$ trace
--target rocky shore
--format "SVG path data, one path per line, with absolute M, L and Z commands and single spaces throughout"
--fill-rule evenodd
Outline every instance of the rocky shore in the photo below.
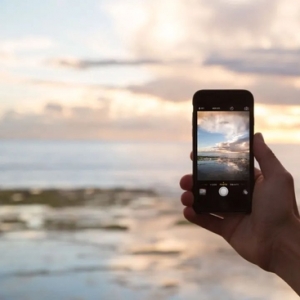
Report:
M 119 211 L 122 216 L 122 208 L 138 207 L 149 204 L 149 201 L 153 202 L 158 196 L 153 190 L 143 190 L 135 189 L 127 190 L 119 188 L 113 189 L 89 189 L 75 189 L 71 190 L 63 189 L 35 190 L 0 190 L 0 204 L 3 208 L 0 211 L 0 233 L 10 231 L 36 229 L 66 231 L 97 229 L 120 231 L 124 231 L 128 230 L 128 226 L 120 223 L 121 215 L 120 218 L 114 215 L 114 211 Z M 106 211 L 106 217 L 102 214 Z
M 43 190 L 39 189 L 23 190 L 0 190 L 0 205 L 33 205 L 31 204 L 47 205 L 53 207 L 87 206 L 99 206 L 122 205 L 127 205 L 133 200 L 138 197 L 152 197 L 157 196 L 155 192 L 151 190 L 127 189 L 118 188 L 112 189 L 97 189 L 89 188 L 87 189 L 51 189 Z

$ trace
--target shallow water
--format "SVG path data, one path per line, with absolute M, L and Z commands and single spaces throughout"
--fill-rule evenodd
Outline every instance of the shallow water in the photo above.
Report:
M 287 285 L 274 275 L 265 272 L 243 260 L 220 238 L 200 228 L 190 225 L 175 225 L 183 223 L 179 205 L 174 207 L 171 199 L 158 197 L 136 198 L 129 206 L 112 206 L 105 209 L 92 207 L 56 209 L 37 206 L 23 208 L 17 207 L 5 207 L 6 214 L 12 214 L 19 217 L 43 220 L 47 218 L 84 221 L 88 219 L 94 222 L 115 223 L 127 226 L 129 230 L 104 230 L 100 229 L 86 230 L 45 230 L 43 225 L 21 230 L 10 230 L 0 236 L 0 299 L 154 299 L 240 299 L 299 299 Z
M 175 225 L 182 219 L 179 201 L 180 189 L 177 182 L 182 175 L 191 172 L 192 165 L 189 159 L 190 143 L 143 144 L 137 143 L 68 142 L 2 141 L 0 145 L 0 181 L 2 187 L 18 188 L 65 187 L 112 187 L 155 188 L 164 197 L 139 197 L 126 206 L 88 207 L 56 209 L 41 205 L 23 206 L 2 206 L 0 210 L 0 218 L 10 216 L 10 222 L 6 223 L 0 236 L 0 299 L 16 300 L 33 299 L 170 299 L 174 300 L 189 299 L 272 299 L 298 299 L 294 292 L 276 276 L 265 272 L 243 260 L 220 238 L 195 226 L 187 225 Z M 300 192 L 300 171 L 299 146 L 291 145 L 273 145 L 272 149 L 295 178 L 295 186 L 299 204 Z M 45 226 L 45 220 L 52 220 L 52 225 L 66 220 L 65 230 L 55 230 L 55 226 Z M 99 228 L 103 225 L 112 225 L 110 230 Z M 75 229 L 71 226 L 75 220 L 77 225 Z

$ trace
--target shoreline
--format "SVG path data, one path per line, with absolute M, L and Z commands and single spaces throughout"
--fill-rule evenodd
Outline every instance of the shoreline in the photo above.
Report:
M 45 205 L 52 207 L 62 207 L 85 206 L 97 206 L 120 205 L 127 205 L 134 199 L 138 197 L 158 197 L 159 195 L 157 192 L 151 189 L 135 189 L 121 188 L 115 187 L 117 188 L 70 188 L 36 189 L 0 189 L 0 205 Z
M 0 190 L 0 198 L 6 193 L 7 205 L 2 205 L 0 211 L 0 249 L 3 254 L 0 258 L 1 271 L 0 298 L 7 299 L 47 299 L 60 298 L 76 299 L 81 296 L 90 299 L 121 299 L 119 295 L 128 295 L 123 299 L 197 299 L 200 293 L 206 300 L 216 295 L 226 295 L 225 299 L 247 299 L 251 297 L 263 299 L 295 299 L 292 291 L 286 288 L 285 284 L 271 274 L 257 271 L 257 267 L 241 259 L 227 244 L 223 239 L 188 222 L 183 218 L 181 204 L 173 198 L 167 198 L 150 190 L 124 189 L 94 189 Z M 68 202 L 64 203 L 55 200 L 57 197 Z
M 88 230 L 127 231 L 132 227 L 131 224 L 135 214 L 141 211 L 145 212 L 145 217 L 152 217 L 153 214 L 162 215 L 178 215 L 178 206 L 172 198 L 167 198 L 149 189 L 135 189 L 115 188 L 111 189 L 88 188 L 84 189 L 38 189 L 0 190 L 0 205 L 2 209 L 0 211 L 0 233 L 4 233 L 28 230 L 60 231 L 64 232 Z

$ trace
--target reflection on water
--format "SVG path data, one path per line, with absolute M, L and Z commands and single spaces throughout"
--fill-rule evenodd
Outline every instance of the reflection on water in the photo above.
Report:
M 210 157 L 198 156 L 198 179 L 201 180 L 248 180 L 249 160 L 245 158 L 239 158 L 217 157 Z
M 230 168 L 236 171 L 241 172 L 242 170 L 242 168 L 237 164 L 232 162 L 228 162 L 227 164 L 228 168 Z
M 183 221 L 179 205 L 174 205 L 173 199 L 133 194 L 129 202 L 107 205 L 104 198 L 105 206 L 90 206 L 55 208 L 44 205 L 4 206 L 0 215 L 2 233 L 0 237 L 0 299 L 157 299 L 276 299 L 297 299 L 294 293 L 280 280 L 271 274 L 262 271 L 242 259 L 219 237 Z

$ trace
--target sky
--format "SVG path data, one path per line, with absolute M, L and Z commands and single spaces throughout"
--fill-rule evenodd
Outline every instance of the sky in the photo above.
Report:
M 263 132 L 267 141 L 275 143 L 300 143 L 300 2 L 292 0 L 176 0 L 57 0 L 41 1 L 1 0 L 0 8 L 0 139 L 77 139 L 161 141 L 189 141 L 191 137 L 191 98 L 197 90 L 207 88 L 242 88 L 250 90 L 255 98 L 255 130 Z
M 198 119 L 197 123 L 198 125 L 198 154 L 203 155 L 229 155 L 239 157 L 241 157 L 249 153 L 249 112 L 238 111 L 234 112 L 230 111 L 198 111 L 197 115 Z

